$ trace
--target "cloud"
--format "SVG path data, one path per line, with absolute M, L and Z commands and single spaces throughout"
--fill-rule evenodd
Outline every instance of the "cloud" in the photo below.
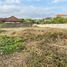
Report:
M 64 10 L 64 8 L 61 7 L 58 7 L 56 6 L 54 7 L 52 6 L 52 7 L 46 7 L 45 5 L 44 7 L 39 7 L 39 6 L 38 7 L 34 4 L 34 5 L 26 5 L 26 4 L 24 4 L 23 0 L 4 0 L 4 1 L 2 1 L 2 3 L 0 4 L 0 17 L 8 17 L 8 16 L 12 16 L 13 15 L 13 16 L 17 16 L 17 17 L 23 17 L 23 18 L 43 18 L 47 16 L 51 16 L 57 13 L 57 12 L 56 12 L 58 9 L 61 9 Z M 62 2 L 63 0 L 53 0 L 54 2 Z M 38 2 L 43 0 L 33 0 Z M 32 0 L 26 0 L 26 1 L 32 1 Z M 65 0 L 64 0 L 65 1 Z M 0 2 L 1 2 L 1 1 Z
M 47 8 L 42 7 L 44 8 L 40 7 L 38 7 L 30 5 L 25 6 L 27 5 L 23 5 L 23 1 L 21 6 L 21 0 L 5 0 L 1 6 L 0 4 L 0 17 L 5 16 L 3 17 L 8 16 L 12 16 L 13 15 L 19 17 L 30 18 L 28 17 L 33 18 L 37 18 L 44 17 L 48 14 L 53 12 L 49 9 Z M 41 0 L 36 0 L 39 1 Z
M 10 4 L 19 4 L 21 0 L 5 0 L 5 3 Z
M 53 0 L 52 3 L 56 3 L 63 2 L 67 1 L 67 0 Z
M 39 18 L 42 17 L 40 18 L 47 16 L 45 15 L 49 14 L 53 12 L 51 10 L 47 8 L 43 8 L 31 6 L 27 6 L 29 7 L 23 7 L 21 11 L 20 9 L 20 14 L 24 17 L 30 17 L 35 18 Z
M 3 16 L 12 16 L 13 15 L 18 17 L 31 18 L 38 18 L 45 17 L 47 15 L 52 13 L 52 11 L 50 9 L 46 8 L 39 7 L 31 6 L 23 6 L 25 5 L 21 6 L 19 6 L 15 5 L 17 6 L 13 5 L 9 5 L 8 7 L 8 4 L 3 4 L 5 5 L 0 5 L 0 15 Z M 16 7 L 17 7 L 17 8 L 16 9 Z
M 47 7 L 43 8 L 45 7 L 41 7 L 29 6 L 24 6 L 20 8 L 18 9 L 20 10 L 18 10 L 16 15 L 19 17 L 30 18 L 42 18 L 55 15 L 56 14 L 60 12 L 55 12 L 59 9 L 61 10 L 59 11 L 64 11 L 65 10 L 64 7 L 49 7 L 45 8 Z
M 44 0 L 33 0 L 33 1 L 36 1 L 39 2 Z M 26 0 L 28 1 L 32 1 L 32 0 Z

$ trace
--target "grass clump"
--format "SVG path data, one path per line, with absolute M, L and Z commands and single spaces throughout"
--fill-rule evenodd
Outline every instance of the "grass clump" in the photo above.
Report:
M 23 39 L 19 37 L 12 37 L 4 36 L 0 36 L 0 53 L 4 53 L 7 54 L 12 53 L 18 50 L 23 49 L 24 49 L 25 46 L 24 43 Z

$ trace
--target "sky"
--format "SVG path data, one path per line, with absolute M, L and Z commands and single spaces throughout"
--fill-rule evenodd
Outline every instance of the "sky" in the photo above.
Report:
M 21 18 L 42 18 L 49 17 L 53 16 L 57 14 L 67 14 L 67 0 L 0 0 L 0 17 L 4 17 L 15 16 Z

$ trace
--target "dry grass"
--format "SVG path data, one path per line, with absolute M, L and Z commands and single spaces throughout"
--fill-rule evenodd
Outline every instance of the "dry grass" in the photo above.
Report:
M 6 34 L 3 33 L 5 32 L 0 33 L 0 35 L 7 35 L 13 37 L 18 36 L 16 37 L 20 37 L 24 40 L 26 47 L 25 45 L 25 49 L 20 51 L 21 52 L 14 52 L 13 54 L 5 55 L 1 55 L 0 58 L 0 67 L 67 67 L 67 42 L 64 40 L 67 40 L 67 30 L 61 29 L 44 28 L 42 28 L 44 29 L 40 28 L 25 28 L 21 29 L 16 29 L 18 30 L 10 29 L 11 30 L 4 29 L 6 30 Z

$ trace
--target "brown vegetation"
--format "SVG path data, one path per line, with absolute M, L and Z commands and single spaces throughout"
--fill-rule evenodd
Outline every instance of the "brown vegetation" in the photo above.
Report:
M 9 33 L 12 34 L 9 36 L 14 37 L 16 37 L 14 36 L 22 38 L 24 40 L 25 44 L 24 50 L 18 51 L 20 52 L 15 52 L 11 54 L 7 55 L 1 55 L 0 58 L 0 66 L 3 67 L 67 67 L 67 44 L 64 43 L 64 42 L 67 37 L 67 30 L 56 29 L 52 29 L 48 28 L 46 30 L 46 28 L 44 29 L 26 29 L 19 31 L 15 31 L 12 33 L 13 32 Z

